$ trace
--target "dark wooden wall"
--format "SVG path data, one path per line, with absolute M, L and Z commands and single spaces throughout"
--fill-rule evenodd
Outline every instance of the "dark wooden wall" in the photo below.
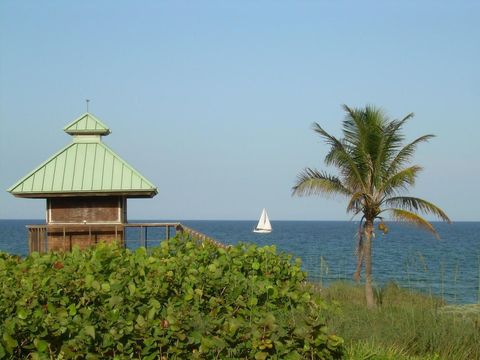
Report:
M 118 196 L 91 196 L 85 197 L 82 196 L 78 197 L 65 197 L 51 198 L 47 199 L 47 218 L 48 250 L 61 251 L 70 251 L 74 245 L 83 248 L 102 242 L 110 242 L 117 241 L 123 244 L 124 238 L 124 230 L 123 225 L 126 221 L 126 199 Z
M 99 196 L 97 197 L 76 197 L 54 198 L 47 200 L 47 223 L 74 223 L 78 224 L 85 223 L 125 223 L 123 207 L 126 201 L 119 197 L 113 197 Z

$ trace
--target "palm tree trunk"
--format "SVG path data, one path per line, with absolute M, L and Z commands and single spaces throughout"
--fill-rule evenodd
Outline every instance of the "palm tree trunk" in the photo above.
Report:
M 357 254 L 357 261 L 356 270 L 353 277 L 356 283 L 357 282 L 358 283 L 360 279 L 361 275 L 361 271 L 363 262 L 363 234 L 364 230 L 362 225 L 363 217 L 360 223 L 358 231 L 358 243 L 356 252 Z
M 359 245 L 359 247 L 357 251 L 357 261 L 356 270 L 353 277 L 356 283 L 357 282 L 358 283 L 360 281 L 362 264 L 363 264 L 363 244 L 361 245 Z
M 372 282 L 372 240 L 374 227 L 373 226 L 373 220 L 367 219 L 365 223 L 365 242 L 363 248 L 363 254 L 365 265 L 365 291 L 367 306 L 368 308 L 372 308 L 376 307 L 376 304 L 373 291 Z

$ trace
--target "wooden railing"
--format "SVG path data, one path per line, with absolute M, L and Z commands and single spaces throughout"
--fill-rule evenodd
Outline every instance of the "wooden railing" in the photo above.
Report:
M 158 242 L 166 239 L 167 241 L 172 236 L 180 225 L 180 223 L 129 223 L 124 225 L 125 228 L 139 228 L 139 236 L 136 240 L 131 240 L 126 237 L 124 243 L 133 241 L 138 242 L 138 246 L 148 247 L 148 242 Z M 148 231 L 153 228 L 165 228 L 165 237 L 161 239 L 148 239 Z
M 56 223 L 45 225 L 28 225 L 27 227 L 29 234 L 29 248 L 30 252 L 35 251 L 41 252 L 56 251 L 71 251 L 74 245 L 83 248 L 97 244 L 99 242 L 109 242 L 116 241 L 123 244 L 124 236 L 124 224 L 104 224 L 100 223 L 88 224 L 60 224 Z
M 195 230 L 181 224 L 180 223 L 177 227 L 177 231 L 183 232 L 183 233 L 187 234 L 193 238 L 197 239 L 201 241 L 212 243 L 218 247 L 224 248 L 228 248 L 229 246 L 218 241 L 213 238 Z
M 28 233 L 28 241 L 29 253 L 36 252 L 44 253 L 48 251 L 47 235 L 47 229 L 46 225 L 27 225 Z
M 227 248 L 228 246 L 196 230 L 190 228 L 180 223 L 129 223 L 125 224 L 62 224 L 40 225 L 27 225 L 29 252 L 38 252 L 43 253 L 52 250 L 70 251 L 74 245 L 80 245 L 81 248 L 93 245 L 101 241 L 117 241 L 124 246 L 132 242 L 137 246 L 149 247 L 149 243 L 157 243 L 173 236 L 177 233 L 183 233 L 199 241 L 208 242 L 222 248 Z M 154 228 L 165 228 L 165 235 L 158 239 L 149 238 L 149 231 Z M 136 228 L 140 231 L 138 238 L 132 239 L 128 238 L 127 230 Z M 108 240 L 102 239 L 102 236 L 108 236 Z

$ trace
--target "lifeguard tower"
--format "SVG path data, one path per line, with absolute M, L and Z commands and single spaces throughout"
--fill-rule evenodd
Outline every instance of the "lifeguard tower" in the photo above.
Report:
M 127 222 L 127 198 L 151 198 L 157 194 L 157 188 L 113 151 L 102 141 L 102 137 L 110 135 L 110 129 L 96 117 L 87 112 L 65 127 L 63 131 L 72 136 L 72 142 L 52 156 L 7 190 L 14 196 L 24 198 L 46 198 L 46 225 L 27 225 L 29 233 L 29 250 L 42 252 L 60 250 L 68 251 L 76 245 L 82 248 L 101 242 L 124 241 Z

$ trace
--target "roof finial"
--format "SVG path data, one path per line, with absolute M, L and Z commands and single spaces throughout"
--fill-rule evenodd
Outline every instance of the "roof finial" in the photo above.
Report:
M 88 114 L 89 110 L 89 105 L 90 99 L 86 99 L 86 111 Z

